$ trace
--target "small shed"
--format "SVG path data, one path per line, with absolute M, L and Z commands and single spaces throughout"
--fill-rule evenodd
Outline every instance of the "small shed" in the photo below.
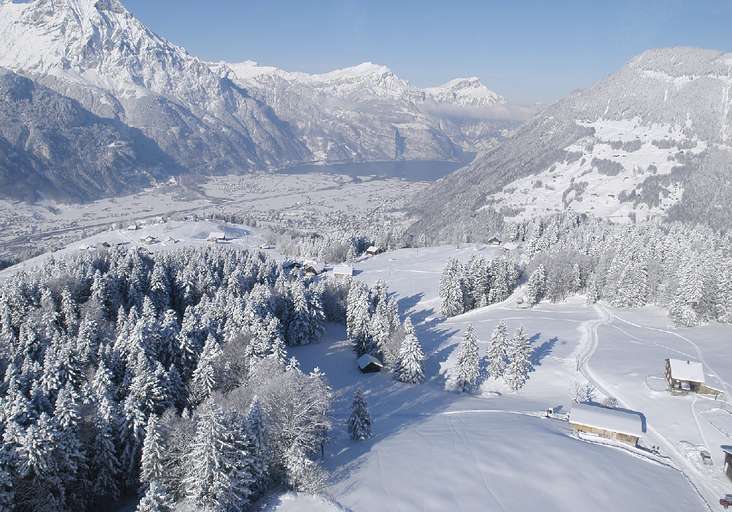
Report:
M 570 413 L 569 422 L 575 432 L 595 435 L 604 438 L 622 442 L 632 446 L 636 446 L 643 433 L 643 423 L 641 413 L 619 409 L 610 408 L 594 404 L 583 403 L 573 407 Z
M 305 275 L 313 276 L 321 274 L 324 270 L 324 265 L 318 262 L 310 260 L 307 260 L 302 263 L 301 267 Z
M 336 277 L 341 278 L 353 277 L 353 269 L 351 266 L 343 264 L 340 264 L 333 267 L 333 273 Z
M 158 242 L 157 238 L 153 236 L 149 235 L 141 239 L 140 241 L 146 245 L 152 245 Z
M 382 248 L 378 246 L 374 245 L 372 245 L 367 248 L 365 252 L 369 255 L 376 255 L 381 253 L 384 252 Z
M 669 386 L 672 391 L 685 392 L 698 392 L 703 391 L 705 380 L 702 363 L 687 360 L 671 359 L 666 359 L 666 378 Z
M 131 231 L 135 231 L 139 229 L 140 229 L 139 225 L 135 223 L 136 224 L 130 224 L 127 228 L 127 230 Z
M 489 239 L 486 243 L 489 245 L 498 246 L 502 243 L 500 238 L 499 237 L 494 235 L 494 236 Z
M 732 446 L 728 445 L 722 445 L 721 448 L 724 454 L 725 459 L 724 460 L 724 469 L 725 473 L 730 480 L 732 480 Z
M 357 359 L 357 363 L 359 370 L 363 373 L 372 373 L 379 372 L 383 368 L 383 364 L 377 358 L 370 354 L 364 354 Z
M 210 232 L 208 236 L 207 241 L 213 243 L 217 243 L 222 242 L 227 240 L 225 231 L 213 231 L 215 232 Z

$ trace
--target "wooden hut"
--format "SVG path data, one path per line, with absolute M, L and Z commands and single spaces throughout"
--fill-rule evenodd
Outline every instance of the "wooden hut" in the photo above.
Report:
M 569 422 L 575 432 L 589 434 L 608 439 L 619 441 L 632 446 L 636 446 L 643 433 L 643 423 L 641 413 L 619 409 L 610 408 L 594 404 L 583 403 L 575 406 L 570 410 Z
M 671 359 L 666 359 L 666 367 L 665 374 L 670 390 L 678 392 L 703 392 L 705 380 L 702 363 L 687 360 Z
M 359 370 L 363 373 L 372 373 L 379 372 L 383 368 L 383 364 L 377 358 L 370 354 L 365 354 L 357 359 L 357 363 Z

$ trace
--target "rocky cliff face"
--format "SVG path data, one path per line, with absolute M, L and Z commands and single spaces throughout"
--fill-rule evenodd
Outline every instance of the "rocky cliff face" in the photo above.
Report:
M 165 178 L 176 166 L 154 141 L 147 137 L 139 130 L 130 128 L 117 120 L 99 117 L 85 109 L 78 103 L 30 80 L 0 68 L 0 197 L 36 200 L 47 198 L 80 200 L 108 193 L 120 193 L 133 190 Z

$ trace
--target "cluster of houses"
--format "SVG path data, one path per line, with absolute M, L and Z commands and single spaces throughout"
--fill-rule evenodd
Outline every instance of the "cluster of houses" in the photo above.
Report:
M 583 403 L 574 407 L 569 416 L 569 421 L 575 432 L 592 434 L 605 438 L 619 441 L 636 446 L 644 430 L 643 425 L 643 415 L 637 412 L 600 406 L 601 405 Z M 665 376 L 669 390 L 674 394 L 695 393 L 719 396 L 722 392 L 706 384 L 703 366 L 701 363 L 687 360 L 671 359 L 665 359 Z M 732 463 L 732 452 L 729 456 Z M 728 472 L 732 476 L 732 468 Z
M 646 429 L 645 419 L 642 413 L 630 410 L 608 407 L 593 403 L 582 403 L 574 406 L 566 419 L 576 434 L 592 435 L 601 438 L 613 440 L 633 447 L 637 446 Z M 670 358 L 665 360 L 665 376 L 669 391 L 674 395 L 695 393 L 719 397 L 722 392 L 706 383 L 703 365 L 699 362 Z M 724 445 L 720 447 L 724 456 L 724 473 L 732 481 L 732 445 Z M 713 464 L 711 453 L 702 449 L 699 454 L 702 463 L 706 465 Z M 726 508 L 732 505 L 732 494 L 720 499 L 720 504 Z M 555 413 L 555 409 L 548 409 L 547 417 L 562 416 Z

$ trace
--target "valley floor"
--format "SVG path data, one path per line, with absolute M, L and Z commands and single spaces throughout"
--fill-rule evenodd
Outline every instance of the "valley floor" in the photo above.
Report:
M 405 203 L 427 186 L 428 182 L 381 176 L 350 176 L 328 173 L 325 167 L 323 172 L 308 174 L 284 174 L 256 173 L 239 176 L 210 177 L 189 185 L 167 184 L 136 194 L 121 197 L 104 199 L 85 204 L 29 203 L 0 200 L 0 265 L 4 259 L 20 258 L 60 249 L 96 233 L 107 231 L 115 227 L 125 227 L 134 222 L 153 222 L 159 217 L 179 219 L 196 214 L 201 216 L 214 211 L 220 214 L 245 216 L 266 222 L 276 216 L 303 226 L 310 217 L 320 219 L 331 214 L 345 214 L 362 217 L 378 208 L 399 217 Z

